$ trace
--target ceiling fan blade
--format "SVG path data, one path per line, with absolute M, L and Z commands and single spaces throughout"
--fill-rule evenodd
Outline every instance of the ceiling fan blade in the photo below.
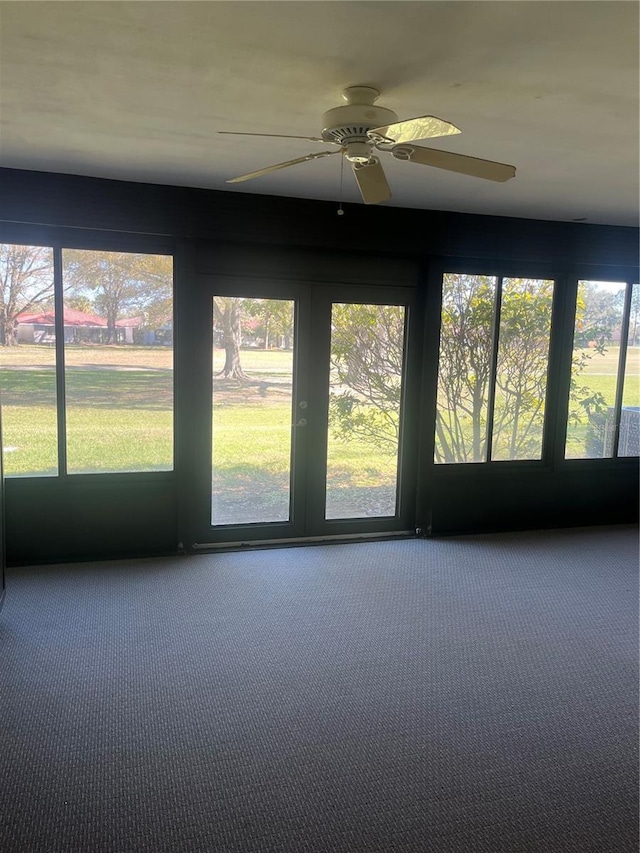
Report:
M 313 136 L 306 136 L 288 135 L 264 133 L 238 132 L 218 131 L 218 134 L 225 135 L 240 135 L 258 137 L 285 138 L 288 139 L 300 139 L 310 141 L 334 144 L 340 144 L 333 141 L 335 140 L 325 140 L 321 137 Z
M 355 178 L 365 204 L 376 204 L 391 198 L 391 192 L 382 166 L 378 158 L 372 158 L 371 162 L 364 164 L 352 164 Z
M 440 150 L 432 149 L 412 145 L 410 146 L 399 146 L 390 152 L 398 159 L 460 173 L 466 175 L 503 183 L 516 175 L 516 168 L 510 165 Z
M 380 142 L 391 142 L 397 144 L 457 134 L 461 133 L 460 129 L 448 122 L 433 116 L 421 116 L 369 130 L 368 135 L 373 139 Z
M 234 183 L 241 182 L 262 176 L 271 172 L 275 171 L 307 161 L 317 159 L 334 154 L 342 153 L 339 151 L 323 151 L 325 152 L 312 153 L 305 156 L 294 159 L 278 164 L 266 167 L 247 174 L 232 178 L 227 180 L 226 183 Z

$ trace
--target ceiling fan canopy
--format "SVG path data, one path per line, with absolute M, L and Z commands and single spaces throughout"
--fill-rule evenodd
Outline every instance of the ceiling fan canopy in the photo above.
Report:
M 313 153 L 227 180 L 227 183 L 243 182 L 300 163 L 340 152 L 350 164 L 365 204 L 375 204 L 390 199 L 391 193 L 377 151 L 390 153 L 396 160 L 407 161 L 494 181 L 503 182 L 515 176 L 515 167 L 504 164 L 435 149 L 414 145 L 415 141 L 460 134 L 461 130 L 449 122 L 434 116 L 427 115 L 401 121 L 393 110 L 375 105 L 380 93 L 374 87 L 354 86 L 343 89 L 342 96 L 346 103 L 323 113 L 321 136 L 291 136 L 284 134 L 267 134 L 218 131 L 222 134 L 302 139 L 340 146 L 336 150 Z

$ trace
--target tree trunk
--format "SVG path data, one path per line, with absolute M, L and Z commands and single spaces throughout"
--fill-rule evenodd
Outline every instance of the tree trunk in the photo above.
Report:
M 117 344 L 117 330 L 116 326 L 117 316 L 117 312 L 108 309 L 107 316 L 108 344 Z
M 225 365 L 216 375 L 226 379 L 246 380 L 249 378 L 242 369 L 240 359 L 241 329 L 241 311 L 238 300 L 233 299 L 222 314 L 223 344 L 225 351 Z
M 13 346 L 17 345 L 17 337 L 16 333 L 17 329 L 17 323 L 13 317 L 4 317 L 0 322 L 0 344 L 3 346 Z
M 438 458 L 438 462 L 452 463 L 464 461 L 462 459 L 456 458 L 452 448 L 451 448 L 441 422 L 441 416 L 437 411 L 436 416 L 436 433 L 441 445 L 443 458 Z M 437 441 L 436 443 L 436 453 L 439 457 L 442 455 L 438 452 Z
M 515 459 L 518 447 L 518 435 L 520 412 L 521 395 L 517 395 L 516 399 L 510 446 L 510 459 Z
M 480 462 L 484 461 L 483 446 L 483 442 L 486 438 L 486 434 L 482 427 L 482 410 L 484 402 L 484 395 L 483 393 L 484 387 L 477 383 L 473 393 L 472 412 L 472 428 L 473 432 L 472 441 L 473 462 Z

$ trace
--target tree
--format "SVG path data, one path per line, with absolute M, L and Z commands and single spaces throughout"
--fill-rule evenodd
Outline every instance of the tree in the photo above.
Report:
M 18 315 L 52 303 L 54 290 L 53 265 L 53 254 L 51 249 L 47 247 L 0 244 L 0 346 L 11 346 L 17 343 L 15 332 Z
M 330 424 L 338 438 L 362 437 L 385 449 L 398 447 L 404 349 L 404 310 L 397 306 L 334 305 L 332 321 L 332 391 L 330 402 Z M 438 403 L 436 419 L 436 460 L 446 462 L 482 461 L 485 457 L 487 405 L 493 355 L 493 333 L 495 318 L 495 279 L 483 276 L 450 276 L 446 278 L 443 296 L 440 349 Z M 499 355 L 494 416 L 494 447 L 501 458 L 526 458 L 539 448 L 544 412 L 553 283 L 512 279 L 505 281 L 502 300 Z
M 438 405 L 436 413 L 436 460 L 441 462 L 483 461 L 485 453 L 486 433 L 486 407 L 491 366 L 493 321 L 495 301 L 495 285 L 492 278 L 481 276 L 448 275 L 443 289 L 439 368 Z
M 492 458 L 520 459 L 536 457 L 540 452 L 545 406 L 553 294 L 553 282 L 524 279 L 508 279 L 503 285 L 500 321 L 498 358 L 496 374 L 496 399 L 494 414 Z
M 487 417 L 493 350 L 494 324 L 499 321 L 499 338 L 494 396 L 492 458 L 512 459 L 536 456 L 539 452 L 544 417 L 553 290 L 553 282 L 524 279 L 507 279 L 503 282 L 500 317 L 495 316 L 495 279 L 482 276 L 449 275 L 445 279 L 443 294 L 435 457 L 438 462 L 481 462 L 486 458 Z
M 620 332 L 624 310 L 625 290 L 623 285 L 615 286 L 613 290 L 596 282 L 588 281 L 580 281 L 578 289 L 578 298 L 576 316 L 576 334 L 574 346 L 587 346 L 592 343 L 604 340 L 613 341 L 615 332 Z
M 218 333 L 225 351 L 225 362 L 223 367 L 216 375 L 223 378 L 244 381 L 250 380 L 241 365 L 240 351 L 242 344 L 243 321 L 250 316 L 254 321 L 254 328 L 262 334 L 264 348 L 268 349 L 274 337 L 279 338 L 286 349 L 290 347 L 293 334 L 293 304 L 290 300 L 272 299 L 258 299 L 215 296 L 214 301 L 214 333 Z
M 264 349 L 269 349 L 274 339 L 278 340 L 277 346 L 281 345 L 286 349 L 290 349 L 293 336 L 293 305 L 290 300 L 274 299 L 245 299 L 243 307 L 247 314 L 259 320 L 259 329 L 262 335 Z
M 605 395 L 580 382 L 580 376 L 594 357 L 606 354 L 606 347 L 613 342 L 615 331 L 621 328 L 624 304 L 624 287 L 619 287 L 616 292 L 600 287 L 594 282 L 581 281 L 578 288 L 570 392 L 570 404 L 568 416 L 569 432 L 584 423 L 586 417 L 585 451 L 589 457 L 597 457 L 602 455 L 608 408 L 612 401 L 607 401 Z
M 92 305 L 97 312 L 107 319 L 108 343 L 117 343 L 117 320 L 139 314 L 145 317 L 145 323 L 151 327 L 162 324 L 162 318 L 171 313 L 172 289 L 172 258 L 167 256 L 129 253 L 76 250 L 65 250 L 63 254 L 63 277 L 66 293 L 77 302 L 81 300 Z
M 335 436 L 344 441 L 355 436 L 372 442 L 381 448 L 396 452 L 399 438 L 404 346 L 404 308 L 399 306 L 352 304 L 334 304 L 332 314 L 331 358 L 332 388 L 330 397 L 329 420 Z
M 65 296 L 64 304 L 65 308 L 69 308 L 89 314 L 93 312 L 94 308 L 92 301 L 87 295 L 79 294 L 81 295 L 71 295 Z
M 242 337 L 242 325 L 243 299 L 236 297 L 224 297 L 216 296 L 213 301 L 214 309 L 214 322 L 222 332 L 222 344 L 225 350 L 225 362 L 223 368 L 216 375 L 226 379 L 247 380 L 248 378 L 241 366 L 240 359 L 240 349 Z

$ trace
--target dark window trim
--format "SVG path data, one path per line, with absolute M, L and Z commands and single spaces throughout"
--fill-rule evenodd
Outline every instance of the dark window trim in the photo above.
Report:
M 612 457 L 618 458 L 623 396 L 627 357 L 632 294 L 633 294 L 633 281 L 626 282 L 623 314 L 620 335 L 616 394 L 614 405 L 614 431 L 612 449 Z
M 465 258 L 439 255 L 425 258 L 428 311 L 425 333 L 425 353 L 435 354 L 430 375 L 426 356 L 423 378 L 423 404 L 424 418 L 429 420 L 424 430 L 421 461 L 421 469 L 426 472 L 447 472 L 446 477 L 472 469 L 479 471 L 493 470 L 510 473 L 522 470 L 552 471 L 575 468 L 586 471 L 591 464 L 597 470 L 620 470 L 620 466 L 638 465 L 638 457 L 607 457 L 595 459 L 568 459 L 564 457 L 566 439 L 577 290 L 579 280 L 608 281 L 631 285 L 640 283 L 640 269 L 636 266 L 608 264 L 565 263 L 526 260 L 521 263 L 510 259 Z M 550 342 L 546 409 L 541 460 L 490 460 L 474 463 L 435 463 L 434 456 L 442 296 L 442 278 L 445 273 L 491 276 L 502 279 L 512 277 L 554 280 L 554 296 Z M 433 330 L 437 322 L 437 335 Z
M 635 267 L 590 266 L 580 264 L 573 266 L 569 279 L 571 290 L 571 299 L 567 306 L 566 324 L 567 347 L 569 355 L 567 376 L 564 384 L 561 410 L 565 413 L 560 419 L 557 434 L 557 466 L 564 469 L 591 463 L 600 469 L 608 464 L 615 466 L 639 460 L 637 456 L 618 457 L 619 433 L 623 392 L 623 383 L 626 361 L 632 292 L 633 285 L 637 283 L 640 275 L 640 269 Z M 575 318 L 578 289 L 580 281 L 597 281 L 625 285 L 625 294 L 617 377 L 616 396 L 614 404 L 614 436 L 612 456 L 578 459 L 565 457 L 570 397 L 571 366 L 575 333 Z
M 491 335 L 491 355 L 488 382 L 487 409 L 485 439 L 485 462 L 492 462 L 493 441 L 498 359 L 499 355 L 499 345 L 502 305 L 503 283 L 503 275 L 495 276 L 496 281 L 494 299 Z
M 64 300 L 62 251 L 61 247 L 54 247 L 53 252 L 54 274 L 54 307 L 55 341 L 56 408 L 57 422 L 57 447 L 58 477 L 65 477 L 67 472 L 66 383 L 64 324 Z
M 520 263 L 516 260 L 498 259 L 492 261 L 485 258 L 473 259 L 442 256 L 432 260 L 432 266 L 437 266 L 443 274 L 449 273 L 463 275 L 477 275 L 506 278 L 521 278 L 558 281 L 567 271 L 566 265 L 541 261 L 540 262 L 527 260 Z
M 431 275 L 440 291 L 438 314 L 438 339 L 434 369 L 435 373 L 435 386 L 433 394 L 433 415 L 434 427 L 431 436 L 431 460 L 424 459 L 432 470 L 466 468 L 470 466 L 508 466 L 513 473 L 514 466 L 534 466 L 540 470 L 553 471 L 553 448 L 551 444 L 557 407 L 555 385 L 552 381 L 552 360 L 557 348 L 556 340 L 558 333 L 554 322 L 559 314 L 561 282 L 565 279 L 558 266 L 526 262 L 521 265 L 513 261 L 500 261 L 492 262 L 482 259 L 476 264 L 468 259 L 456 259 L 441 257 L 432 266 Z M 492 356 L 489 383 L 486 441 L 486 459 L 480 462 L 437 463 L 433 457 L 435 448 L 435 423 L 437 408 L 437 392 L 439 364 L 443 276 L 447 274 L 484 276 L 496 279 L 496 288 L 492 334 Z M 500 317 L 502 302 L 503 280 L 512 278 L 520 278 L 542 281 L 551 281 L 553 285 L 553 295 L 547 364 L 547 379 L 541 455 L 538 460 L 492 460 L 493 420 L 495 397 L 495 380 L 498 356 Z
M 579 263 L 571 266 L 569 274 L 577 280 L 611 282 L 618 282 L 622 283 L 633 282 L 637 282 L 640 272 L 640 268 L 626 265 L 587 265 Z
M 88 482 L 88 478 L 96 478 L 103 482 L 108 478 L 142 478 L 175 475 L 177 464 L 177 424 L 176 317 L 177 291 L 176 260 L 180 253 L 180 243 L 174 238 L 124 232 L 0 222 L 0 243 L 51 248 L 53 252 L 54 268 L 54 298 L 56 330 L 56 403 L 57 425 L 57 474 L 45 475 L 7 475 L 6 479 L 12 481 L 53 481 L 65 483 L 77 480 Z M 87 251 L 122 252 L 171 256 L 173 260 L 173 325 L 174 329 L 173 350 L 174 357 L 173 372 L 173 440 L 172 469 L 157 471 L 117 471 L 69 473 L 67 469 L 67 452 L 65 386 L 62 257 L 63 249 L 75 249 Z
M 23 245 L 46 246 L 54 248 L 84 249 L 98 251 L 128 252 L 146 254 L 162 254 L 175 255 L 177 240 L 171 237 L 159 237 L 154 235 L 136 234 L 128 232 L 91 230 L 79 228 L 40 226 L 13 223 L 9 224 L 0 222 L 0 243 Z
M 65 488 L 80 489 L 92 484 L 123 487 L 123 478 L 135 485 L 146 482 L 157 484 L 159 477 L 172 482 L 177 476 L 175 469 L 154 471 L 95 472 L 74 474 L 63 477 L 52 475 L 20 475 L 7 478 L 7 482 L 25 485 L 16 488 L 29 488 L 44 484 L 45 489 L 50 484 L 54 483 Z

